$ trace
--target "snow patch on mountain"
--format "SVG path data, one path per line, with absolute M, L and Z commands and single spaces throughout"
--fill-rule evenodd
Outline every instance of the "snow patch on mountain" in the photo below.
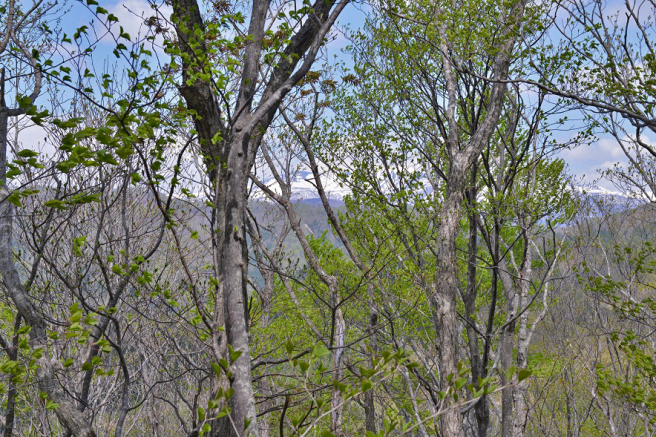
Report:
M 298 171 L 289 182 L 292 195 L 291 200 L 295 202 L 306 203 L 315 203 L 320 201 L 320 199 L 314 177 L 311 171 Z M 345 196 L 352 192 L 348 187 L 343 187 L 335 178 L 327 177 L 322 177 L 321 181 L 328 199 L 332 203 L 342 203 Z M 270 177 L 263 180 L 262 184 L 277 194 L 282 194 L 282 189 L 274 177 Z M 268 197 L 262 190 L 254 189 L 253 198 L 260 201 L 270 201 Z
M 321 201 L 312 172 L 305 170 L 298 170 L 289 182 L 292 194 L 291 199 L 294 202 L 320 205 Z M 575 185 L 568 188 L 588 197 L 600 199 L 619 205 L 624 204 L 630 199 L 635 200 L 635 196 L 612 190 L 596 185 Z M 351 188 L 338 180 L 335 176 L 326 171 L 320 178 L 329 201 L 332 204 L 339 205 L 343 204 L 344 198 L 353 192 Z M 390 196 L 399 190 L 400 182 L 394 175 L 385 175 L 381 174 L 378 186 Z M 423 177 L 419 181 L 416 195 L 427 196 L 433 192 L 433 188 L 428 178 Z M 276 194 L 282 194 L 282 190 L 274 177 L 268 177 L 261 182 Z M 251 197 L 258 201 L 270 201 L 269 197 L 255 186 Z M 487 187 L 482 187 L 478 194 L 480 201 L 486 196 Z

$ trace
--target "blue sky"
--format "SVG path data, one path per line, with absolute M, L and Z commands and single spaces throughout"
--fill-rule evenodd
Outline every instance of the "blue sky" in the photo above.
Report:
M 610 168 L 615 162 L 625 162 L 626 158 L 613 138 L 602 138 L 590 146 L 581 146 L 572 150 L 564 151 L 559 154 L 567 163 L 571 172 L 577 177 L 588 183 L 592 182 L 598 178 L 598 170 Z M 133 37 L 137 36 L 145 18 L 153 15 L 152 10 L 147 0 L 118 0 L 116 1 L 99 1 L 100 5 L 118 17 L 120 25 Z M 340 52 L 349 43 L 341 30 L 345 28 L 356 29 L 363 24 L 365 15 L 363 9 L 367 6 L 350 4 L 345 10 L 340 18 L 336 40 L 331 43 L 330 53 L 349 64 L 349 59 Z M 93 18 L 92 14 L 82 5 L 74 1 L 70 5 L 70 10 L 64 19 L 62 24 L 69 34 L 82 25 L 88 25 Z M 103 61 L 110 65 L 118 62 L 112 52 L 115 43 L 108 39 L 95 47 L 94 54 L 97 66 L 101 66 Z M 43 143 L 44 132 L 37 128 L 31 128 L 22 133 L 21 139 L 25 146 L 29 144 Z M 611 183 L 601 180 L 598 185 L 607 189 L 614 190 Z M 561 141 L 567 141 L 573 136 L 563 132 L 560 136 Z M 166 13 L 171 10 L 169 6 L 163 6 Z M 101 28 L 96 22 L 96 27 L 100 32 Z M 42 97 L 40 101 L 43 105 L 45 99 Z

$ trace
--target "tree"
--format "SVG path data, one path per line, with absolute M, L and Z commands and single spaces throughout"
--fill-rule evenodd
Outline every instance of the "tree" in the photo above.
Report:
M 654 38 L 654 25 L 651 15 L 654 6 L 653 2 L 625 2 L 614 10 L 602 2 L 569 0 L 558 2 L 550 21 L 557 38 L 554 44 L 545 44 L 542 49 L 533 48 L 530 62 L 539 78 L 537 82 L 527 77 L 518 79 L 569 102 L 571 108 L 582 111 L 586 121 L 585 130 L 613 136 L 630 163 L 627 170 L 616 169 L 615 180 L 625 186 L 629 184 L 638 195 L 652 201 L 654 189 L 653 170 L 656 153 L 649 135 L 656 133 L 656 119 L 654 115 L 654 72 L 656 68 L 656 53 L 651 42 Z
M 432 3 L 413 5 L 390 4 L 377 18 L 383 19 L 384 25 L 371 25 L 369 29 L 373 38 L 361 36 L 353 51 L 361 60 L 351 81 L 363 90 L 345 104 L 345 108 L 367 108 L 348 115 L 353 121 L 351 131 L 375 130 L 374 138 L 382 144 L 381 161 L 372 165 L 391 175 L 391 179 L 399 178 L 400 185 L 407 176 L 410 182 L 398 191 L 401 202 L 418 187 L 418 175 L 423 169 L 439 202 L 435 237 L 429 248 L 436 260 L 435 280 L 426 290 L 431 305 L 435 332 L 440 339 L 437 350 L 441 385 L 446 388 L 448 375 L 458 375 L 459 336 L 457 317 L 458 284 L 457 249 L 456 243 L 470 168 L 476 162 L 497 128 L 506 99 L 506 83 L 516 43 L 524 18 L 526 3 L 517 2 L 510 4 L 487 3 L 475 6 Z M 453 407 L 442 418 L 442 433 L 449 436 L 463 434 L 460 413 Z M 465 15 L 490 14 L 491 20 L 482 26 L 480 22 L 464 31 L 458 27 L 467 21 Z M 486 55 L 477 56 L 481 43 L 489 48 Z M 408 166 L 407 156 L 415 154 L 418 163 Z M 483 71 L 484 78 L 480 80 L 469 72 Z
M 247 322 L 247 267 L 246 214 L 248 176 L 263 136 L 271 122 L 282 100 L 295 84 L 306 75 L 333 24 L 348 2 L 317 2 L 300 9 L 274 12 L 283 21 L 275 33 L 267 23 L 271 9 L 270 2 L 256 0 L 251 4 L 248 28 L 241 28 L 245 20 L 239 11 L 218 10 L 217 23 L 206 23 L 196 1 L 173 1 L 174 23 L 180 45 L 173 53 L 181 59 L 182 75 L 180 91 L 188 107 L 197 116 L 194 121 L 207 171 L 213 184 L 211 201 L 216 208 L 216 217 L 213 226 L 217 231 L 214 243 L 218 286 L 215 305 L 217 313 L 213 325 L 216 342 L 222 349 L 215 351 L 217 357 L 225 355 L 224 351 L 228 345 L 241 356 L 232 364 L 234 376 L 230 384 L 234 392 L 230 400 L 234 425 L 229 432 L 239 434 L 245 429 L 257 436 L 255 424 L 255 408 L 252 385 Z M 238 56 L 228 56 L 228 62 L 214 66 L 212 57 L 218 51 L 234 51 Z M 236 37 L 231 41 L 221 37 L 231 23 L 237 23 Z M 222 71 L 235 71 L 231 61 L 240 66 L 234 74 L 235 87 Z M 224 325 L 226 332 L 225 340 L 219 332 Z

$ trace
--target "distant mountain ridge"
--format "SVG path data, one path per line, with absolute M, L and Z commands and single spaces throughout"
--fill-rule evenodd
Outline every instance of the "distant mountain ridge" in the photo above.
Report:
M 320 206 L 321 200 L 314 182 L 314 177 L 311 171 L 297 171 L 291 181 L 292 202 Z M 591 186 L 575 186 L 571 188 L 584 196 L 596 200 L 614 204 L 620 209 L 630 202 L 639 202 L 639 198 L 633 197 L 619 191 L 613 191 L 597 185 Z M 323 177 L 322 181 L 327 198 L 332 206 L 344 206 L 344 198 L 351 193 L 351 189 L 343 185 L 335 177 Z M 432 187 L 427 178 L 423 177 L 418 181 L 422 187 L 417 191 L 422 194 L 427 195 L 433 192 Z M 279 194 L 281 191 L 274 177 L 263 179 L 262 183 Z M 268 196 L 259 189 L 254 189 L 252 200 L 269 202 Z M 393 192 L 390 187 L 389 192 Z
M 298 171 L 291 181 L 292 201 L 299 203 L 303 203 L 320 205 L 321 201 L 314 182 L 314 177 L 311 171 Z M 339 206 L 344 204 L 343 200 L 346 195 L 350 194 L 351 190 L 341 186 L 334 178 L 323 178 L 322 181 L 326 195 L 331 205 Z M 279 185 L 274 177 L 270 177 L 263 180 L 262 183 L 276 193 L 280 195 L 281 191 Z M 269 200 L 266 194 L 257 188 L 253 194 L 252 199 L 258 201 L 267 201 Z

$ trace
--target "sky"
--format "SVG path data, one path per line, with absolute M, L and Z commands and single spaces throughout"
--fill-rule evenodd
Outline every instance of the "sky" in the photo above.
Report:
M 604 170 L 610 168 L 617 162 L 626 163 L 627 159 L 613 138 L 601 138 L 590 145 L 580 146 L 571 150 L 562 151 L 557 155 L 566 161 L 570 171 L 577 179 L 587 184 L 594 183 L 602 189 L 612 191 L 615 189 L 609 181 L 599 180 L 599 170 Z M 137 36 L 145 19 L 153 15 L 152 10 L 147 0 L 115 0 L 111 1 L 99 0 L 100 5 L 119 18 L 119 24 L 133 37 Z M 349 44 L 343 29 L 356 29 L 364 23 L 365 14 L 363 10 L 364 6 L 351 4 L 347 7 L 340 18 L 336 38 L 331 44 L 329 49 L 331 56 L 335 55 L 349 66 L 349 57 L 341 52 Z M 72 33 L 75 28 L 89 23 L 93 18 L 92 14 L 82 5 L 77 2 L 73 1 L 62 25 Z M 106 38 L 94 48 L 94 59 L 104 59 L 108 64 L 115 63 L 116 59 L 112 53 L 115 44 L 110 38 Z M 40 143 L 43 147 L 45 132 L 38 127 L 32 127 L 21 132 L 21 142 L 27 147 L 35 147 Z M 574 133 L 560 133 L 559 139 L 565 142 L 571 139 Z M 171 8 L 164 5 L 164 12 L 170 14 Z M 47 154 L 53 152 L 46 146 L 43 150 Z M 100 27 L 96 22 L 96 28 L 101 31 Z

